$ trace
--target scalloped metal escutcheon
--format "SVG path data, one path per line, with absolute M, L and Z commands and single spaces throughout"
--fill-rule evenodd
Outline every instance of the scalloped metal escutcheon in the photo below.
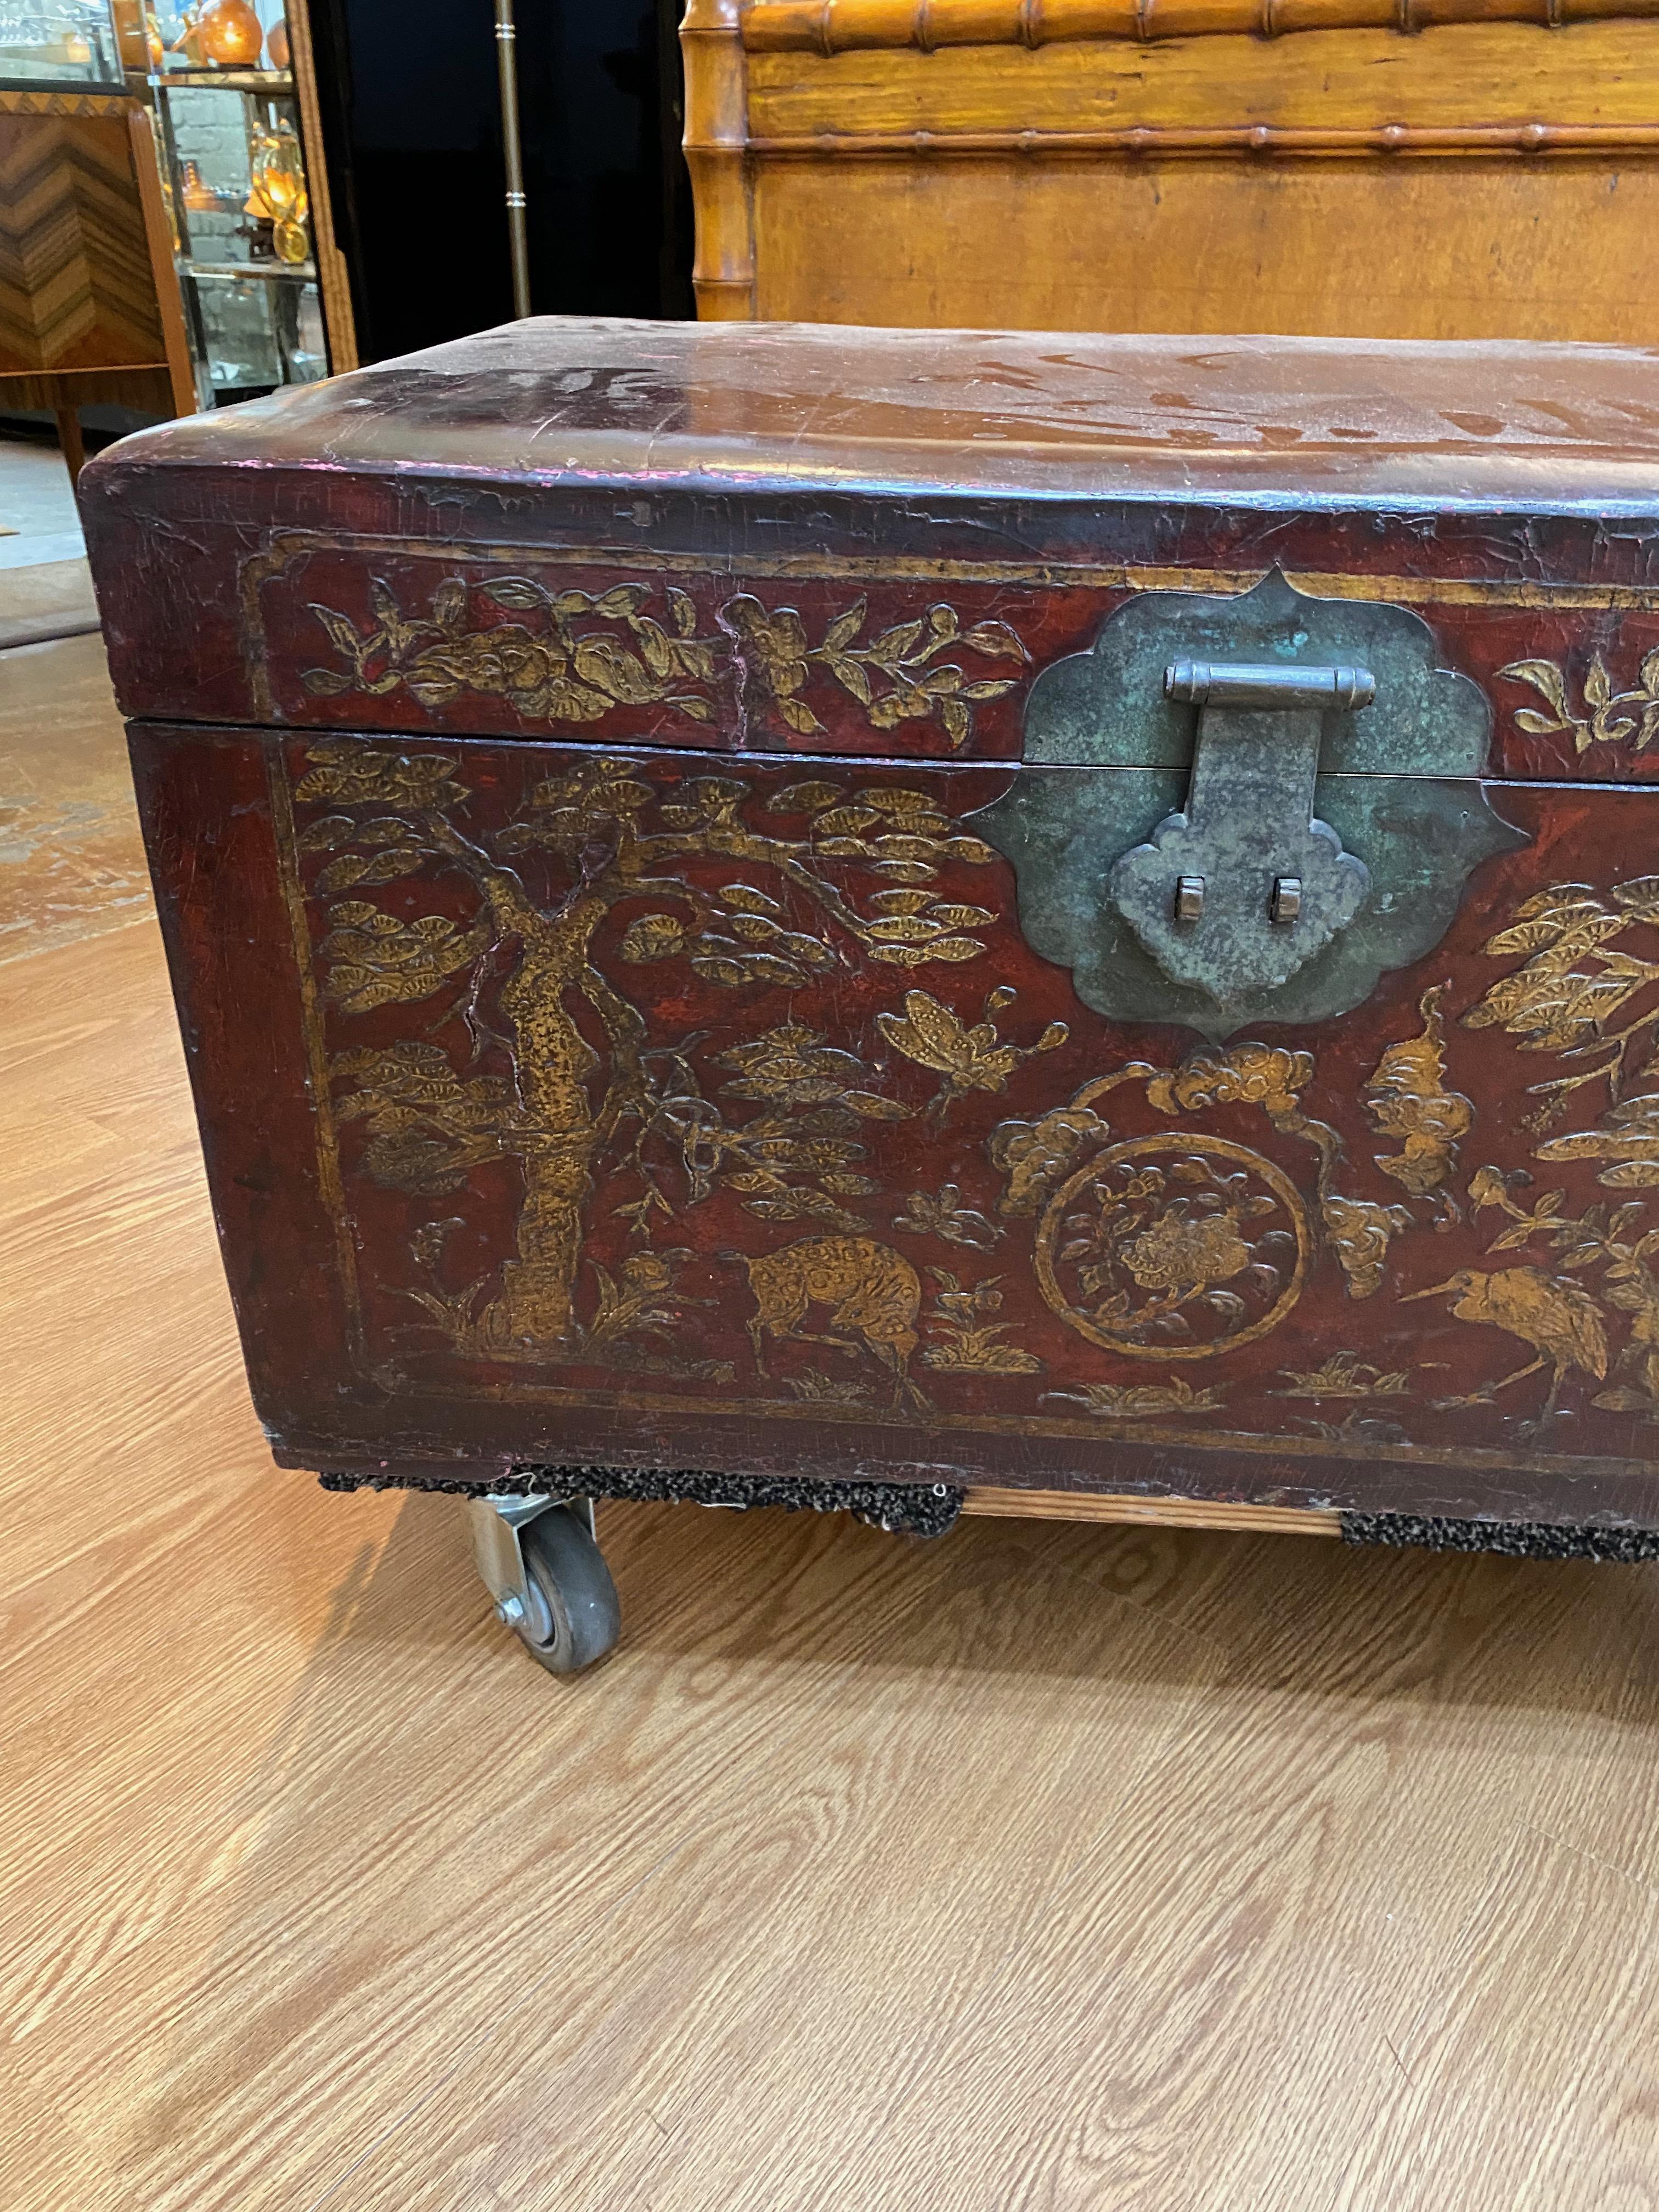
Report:
M 1015 866 L 1022 930 L 1036 951 L 1071 969 L 1079 997 L 1099 1012 L 1121 1019 L 1182 1023 L 1216 1040 L 1261 1018 L 1300 1023 L 1332 1018 L 1364 1001 L 1383 972 L 1423 957 L 1446 932 L 1471 872 L 1482 860 L 1527 842 L 1490 808 L 1482 782 L 1492 712 L 1478 685 L 1437 665 L 1433 635 L 1419 616 L 1397 605 L 1308 598 L 1276 571 L 1239 597 L 1158 592 L 1132 599 L 1106 620 L 1091 650 L 1054 663 L 1033 684 L 1026 711 L 1025 764 L 1006 795 L 975 817 L 975 825 Z

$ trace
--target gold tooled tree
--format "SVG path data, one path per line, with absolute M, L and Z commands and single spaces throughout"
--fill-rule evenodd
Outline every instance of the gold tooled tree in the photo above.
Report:
M 660 790 L 635 761 L 583 757 L 533 789 L 522 812 L 491 839 L 463 828 L 471 795 L 450 754 L 404 752 L 337 739 L 314 746 L 295 796 L 301 808 L 326 807 L 301 830 L 301 851 L 326 854 L 313 892 L 331 902 L 321 947 L 326 1000 L 344 1017 L 431 997 L 458 979 L 453 1018 L 471 1033 L 473 1066 L 493 1041 L 508 1055 L 510 1075 L 466 1073 L 440 1043 L 412 1041 L 339 1054 L 332 1063 L 342 1118 L 366 1123 L 365 1170 L 383 1184 L 432 1195 L 459 1188 L 481 1162 L 512 1158 L 523 1176 L 514 1252 L 483 1305 L 425 1298 L 449 1316 L 452 1341 L 479 1356 L 550 1356 L 592 1340 L 574 1311 L 586 1202 L 597 1165 L 630 1124 L 641 1194 L 625 1211 L 639 1237 L 677 1208 L 644 1155 L 647 1135 L 666 1139 L 685 1172 L 684 1203 L 695 1203 L 723 1181 L 762 1217 L 862 1227 L 844 1201 L 876 1188 L 859 1169 L 860 1125 L 911 1110 L 872 1090 L 859 1060 L 793 1020 L 712 1057 L 735 1077 L 723 1090 L 760 1108 L 736 1127 L 702 1091 L 684 1038 L 653 1039 L 644 1014 L 595 962 L 596 933 L 619 900 L 640 905 L 614 948 L 626 963 L 678 960 L 720 988 L 806 984 L 860 959 L 907 969 L 973 960 L 985 947 L 972 932 L 994 919 L 986 908 L 951 902 L 933 888 L 945 861 L 990 862 L 991 848 L 959 831 L 924 790 L 812 779 L 757 799 L 748 781 L 696 775 Z M 404 921 L 362 894 L 377 884 L 447 869 L 465 877 L 476 898 L 465 919 L 435 912 Z M 513 862 L 526 854 L 550 855 L 562 888 L 540 905 Z M 732 879 L 714 890 L 687 878 L 686 863 L 729 861 Z

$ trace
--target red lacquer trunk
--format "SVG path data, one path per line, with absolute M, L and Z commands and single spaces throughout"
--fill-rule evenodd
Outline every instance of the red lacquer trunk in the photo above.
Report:
M 83 478 L 87 521 L 254 1394 L 283 1464 L 483 1486 L 525 1464 L 692 1468 L 1626 1528 L 1659 1527 L 1659 584 L 1648 580 L 1659 494 L 1645 357 L 1611 350 L 536 324 L 126 442 Z M 1175 850 L 1212 916 L 1238 874 L 1246 920 L 1190 956 L 1179 920 L 1134 921 L 1121 856 Z M 1330 661 L 1372 672 L 1372 704 L 1227 710 L 1227 670 L 1269 684 Z M 1319 873 L 1340 841 L 1354 911 L 1325 914 Z M 1185 706 L 1172 669 L 1197 641 L 1218 682 Z M 1203 827 L 1200 744 L 1223 794 Z

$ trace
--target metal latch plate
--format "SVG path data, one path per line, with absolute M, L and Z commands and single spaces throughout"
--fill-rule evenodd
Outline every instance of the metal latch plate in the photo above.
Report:
M 1022 931 L 1038 954 L 1070 969 L 1082 1001 L 1114 1019 L 1182 1023 L 1219 1041 L 1251 1021 L 1322 1021 L 1362 1003 L 1383 972 L 1420 959 L 1444 934 L 1474 867 L 1527 840 L 1492 811 L 1480 780 L 1491 737 L 1491 707 L 1476 684 L 1438 665 L 1433 633 L 1413 611 L 1385 603 L 1311 598 L 1274 571 L 1248 592 L 1231 596 L 1164 592 L 1138 594 L 1106 618 L 1091 650 L 1054 662 L 1034 682 L 1026 707 L 1024 766 L 1005 796 L 975 817 L 975 827 L 1013 864 Z M 1370 674 L 1376 698 L 1362 706 L 1360 677 Z

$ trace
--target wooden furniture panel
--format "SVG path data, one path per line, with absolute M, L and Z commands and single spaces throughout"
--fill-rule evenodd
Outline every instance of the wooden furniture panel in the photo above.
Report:
M 1067 330 L 1261 331 L 1425 338 L 1514 336 L 1644 344 L 1655 328 L 1648 297 L 1630 277 L 1638 239 L 1659 230 L 1659 165 L 1644 160 L 1607 174 L 1591 164 L 1564 163 L 1158 161 L 1089 164 L 1004 157 L 915 165 L 791 161 L 762 167 L 755 184 L 756 314 L 763 319 Z
M 1406 39 L 1392 29 L 1329 30 L 1283 40 L 1233 34 L 1147 45 L 1121 40 L 1056 45 L 1033 51 L 1016 46 L 842 52 L 830 56 L 757 53 L 747 57 L 749 125 L 757 157 L 763 159 L 828 131 L 861 145 L 921 130 L 1006 138 L 1033 131 L 1075 146 L 1100 146 L 1115 131 L 1139 128 L 1164 136 L 1215 131 L 1249 131 L 1260 126 L 1337 140 L 1340 132 L 1400 131 L 1395 150 L 1434 150 L 1433 132 L 1516 149 L 1516 132 L 1539 126 L 1549 132 L 1532 150 L 1595 143 L 1594 133 L 1651 145 L 1659 140 L 1654 93 L 1659 24 L 1613 20 L 1552 34 L 1528 24 L 1464 24 Z
M 1348 1016 L 1209 1053 L 1161 1027 L 1103 1024 L 1021 938 L 1010 872 L 971 833 L 1018 769 L 866 763 L 802 784 L 800 763 L 741 756 L 711 785 L 705 758 L 462 740 L 390 753 L 356 741 L 136 726 L 140 797 L 255 1395 L 281 1462 L 420 1480 L 436 1463 L 482 1480 L 556 1448 L 568 1461 L 836 1476 L 939 1470 L 971 1485 L 1105 1494 L 1166 1489 L 1228 1505 L 1659 1522 L 1650 1271 L 1632 1252 L 1653 1217 L 1638 1193 L 1608 1227 L 1605 1164 L 1647 1140 L 1606 1131 L 1595 1074 L 1555 1103 L 1553 1146 L 1523 1111 L 1526 944 L 1510 941 L 1553 883 L 1590 884 L 1623 948 L 1649 941 L 1653 793 L 1513 785 L 1501 795 L 1515 849 L 1481 869 L 1446 938 Z M 1254 1227 L 1260 1286 L 1231 1258 L 1229 1314 L 1163 1334 L 1156 1293 L 1112 1321 L 1065 1238 L 1115 1203 L 1130 1175 L 1227 1188 Z M 888 860 L 817 858 L 807 810 L 841 829 L 865 810 L 919 824 L 934 901 L 963 936 L 899 968 L 870 889 Z M 672 1138 L 636 1133 L 630 1085 L 673 1067 Z M 560 837 L 578 807 L 589 824 L 580 905 Z M 749 950 L 743 917 L 775 908 L 770 938 L 804 964 Z M 1409 1127 L 1440 1146 L 1431 1176 L 1389 1149 Z M 496 954 L 501 994 L 472 968 L 495 929 L 531 949 Z M 1599 988 L 1583 952 L 1555 988 L 1574 1006 Z M 984 1064 L 940 1072 L 979 1018 Z M 615 857 L 599 858 L 621 787 L 630 827 Z M 689 909 L 719 953 L 699 956 L 673 917 Z M 1401 1119 L 1376 1103 L 1390 1081 L 1410 1089 Z M 247 947 L 229 970 L 210 950 L 234 937 Z
M 1266 39 L 1321 29 L 1377 27 L 1411 33 L 1437 24 L 1514 22 L 1553 27 L 1614 17 L 1640 19 L 1659 13 L 1650 0 L 746 0 L 744 44 L 751 52 L 803 51 L 828 55 L 853 48 L 937 51 L 954 46 L 1013 45 L 1033 50 L 1072 41 L 1114 39 L 1141 43 L 1220 33 L 1256 33 Z
M 1492 764 L 1507 778 L 1642 782 L 1659 775 L 1642 672 L 1659 647 L 1659 594 L 1644 532 L 1604 518 L 1646 513 L 1659 480 L 1644 352 L 1510 343 L 1401 349 L 1381 340 L 1050 337 L 795 325 L 757 334 L 722 325 L 582 325 L 582 368 L 552 374 L 574 326 L 547 317 L 292 395 L 276 412 L 231 408 L 126 447 L 120 471 L 93 471 L 82 501 L 112 667 L 130 716 L 435 736 L 462 724 L 472 734 L 867 758 L 892 744 L 914 759 L 1018 758 L 1024 670 L 1080 649 L 1127 593 L 1249 591 L 1273 564 L 1314 598 L 1396 603 L 1421 611 L 1454 666 L 1487 689 L 1498 714 Z M 878 658 L 908 651 L 961 668 L 963 717 L 878 706 L 896 679 L 867 658 L 896 625 Z M 583 665 L 605 688 L 566 681 L 572 589 L 596 608 Z M 453 394 L 483 374 L 500 378 L 501 404 L 458 417 Z M 1558 716 L 1515 669 L 1543 660 L 1561 673 Z M 649 422 L 650 499 L 618 495 L 642 468 L 640 423 Z M 663 664 L 660 633 L 684 636 L 696 665 Z M 478 491 L 536 475 L 534 500 Z M 872 473 L 883 492 L 878 536 L 861 501 Z M 158 627 L 152 610 L 174 595 L 190 619 Z M 550 528 L 548 456 L 557 456 L 558 527 Z M 1032 659 L 1019 659 L 988 625 L 1006 624 Z
M 153 365 L 165 356 L 126 118 L 112 114 L 70 118 L 9 115 L 0 136 L 0 373 L 52 372 Z
M 698 210 L 697 296 L 704 317 L 1004 326 L 1645 340 L 1649 325 L 1631 281 L 1652 230 L 1659 155 L 1659 27 L 1646 0 L 1439 0 L 1426 8 L 1370 0 L 691 0 L 686 20 L 687 142 Z
M 21 409 L 52 408 L 70 414 L 79 404 L 118 404 L 166 414 L 190 411 L 195 404 L 183 324 L 168 255 L 166 225 L 147 114 L 135 106 L 112 100 L 88 113 L 39 112 L 39 96 L 21 95 L 7 111 L 0 95 L 0 402 Z

